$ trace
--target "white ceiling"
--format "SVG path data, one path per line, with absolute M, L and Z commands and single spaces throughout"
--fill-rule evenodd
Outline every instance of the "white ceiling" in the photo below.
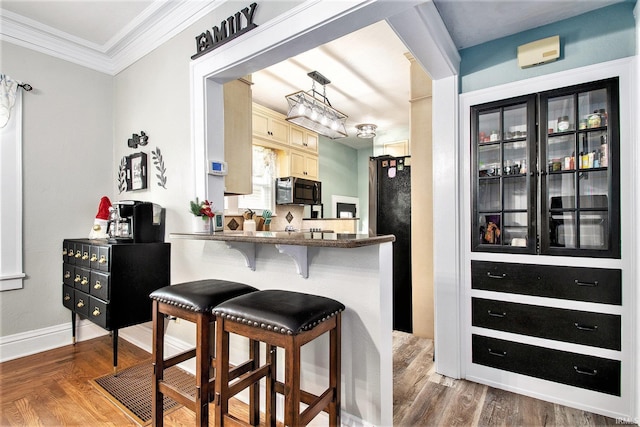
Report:
M 2 39 L 51 53 L 60 45 L 60 51 L 77 49 L 81 53 L 69 59 L 80 63 L 82 57 L 91 63 L 84 65 L 114 74 L 157 46 L 151 45 L 140 46 L 141 34 L 156 31 L 158 44 L 164 37 L 169 37 L 212 10 L 219 3 L 190 0 L 3 0 L 0 4 Z M 348 116 L 347 130 L 350 135 L 355 134 L 354 126 L 359 123 L 373 123 L 379 126 L 379 135 L 409 125 L 409 63 L 405 56 L 406 49 L 387 24 L 382 21 L 252 75 L 255 101 L 286 114 L 285 95 L 300 90 L 310 90 L 312 82 L 306 73 L 317 70 L 332 82 L 326 87 L 327 97 L 333 106 Z M 574 16 L 625 0 L 433 0 L 456 46 L 460 49 Z M 351 137 L 339 141 L 355 148 L 371 145 L 371 141 Z M 167 25 L 175 27 L 170 32 Z

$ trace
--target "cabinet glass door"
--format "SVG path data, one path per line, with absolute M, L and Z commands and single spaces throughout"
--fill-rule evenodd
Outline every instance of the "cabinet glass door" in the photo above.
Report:
M 534 182 L 531 178 L 531 173 L 535 168 L 535 147 L 532 143 L 535 139 L 535 96 L 528 96 L 501 102 L 472 107 L 473 120 L 472 173 L 473 192 L 472 192 L 474 215 L 473 221 L 472 250 L 485 251 L 532 253 L 536 249 L 534 195 Z
M 619 214 L 618 125 L 618 106 L 617 78 L 607 81 L 547 92 L 540 95 L 540 123 L 541 130 L 540 159 L 545 168 L 541 172 L 541 252 L 550 254 L 611 257 L 620 257 Z

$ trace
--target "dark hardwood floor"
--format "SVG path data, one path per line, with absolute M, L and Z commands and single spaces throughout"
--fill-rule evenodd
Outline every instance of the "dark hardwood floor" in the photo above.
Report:
M 394 425 L 399 426 L 597 426 L 621 425 L 616 420 L 495 389 L 462 380 L 453 380 L 436 374 L 433 370 L 433 342 L 397 332 L 394 336 Z M 111 340 L 106 336 L 0 364 L 0 426 L 136 426 L 119 408 L 109 402 L 89 381 L 111 372 Z M 150 354 L 124 340 L 120 340 L 119 351 L 120 370 L 150 359 Z M 182 408 L 165 416 L 165 426 L 194 426 L 195 417 L 189 410 Z M 238 416 L 247 409 L 244 404 L 234 400 L 231 411 Z

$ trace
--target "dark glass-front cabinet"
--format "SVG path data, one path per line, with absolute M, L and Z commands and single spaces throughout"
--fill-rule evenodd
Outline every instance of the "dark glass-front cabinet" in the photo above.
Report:
M 476 106 L 472 107 L 472 251 L 620 258 L 619 151 L 618 82 L 616 78 Z

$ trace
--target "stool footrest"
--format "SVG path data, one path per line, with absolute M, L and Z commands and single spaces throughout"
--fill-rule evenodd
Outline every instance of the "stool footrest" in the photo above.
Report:
M 228 392 L 228 398 L 232 397 L 249 386 L 252 385 L 260 379 L 267 376 L 270 371 L 270 365 L 263 365 L 263 366 L 249 373 L 242 375 L 236 383 L 229 385 Z
M 322 411 L 328 411 L 328 407 L 329 403 L 333 400 L 334 394 L 333 389 L 329 388 L 318 398 L 316 399 L 314 403 L 309 403 L 307 408 L 300 414 L 300 425 L 306 425 Z M 300 399 L 305 403 L 304 400 Z
M 164 395 L 171 398 L 177 402 L 190 409 L 194 412 L 195 408 L 196 402 L 194 397 L 179 390 L 173 386 L 164 381 L 160 381 L 158 385 L 159 391 Z
M 229 371 L 229 377 L 228 375 L 229 382 L 233 380 L 252 370 L 253 360 L 251 359 L 246 361 L 239 365 L 231 367 Z
M 196 357 L 196 348 L 189 350 L 173 356 L 164 360 L 163 365 L 164 369 L 168 369 L 168 368 L 176 365 L 183 362 Z
M 301 389 L 299 394 L 301 395 L 300 400 L 301 402 L 307 405 L 312 405 L 321 398 L 313 394 L 308 392 Z M 284 395 L 284 383 L 277 381 L 275 387 L 275 391 L 279 394 Z M 332 391 L 332 389 L 326 389 L 325 393 Z M 326 412 L 328 412 L 328 409 L 326 407 L 322 409 Z

